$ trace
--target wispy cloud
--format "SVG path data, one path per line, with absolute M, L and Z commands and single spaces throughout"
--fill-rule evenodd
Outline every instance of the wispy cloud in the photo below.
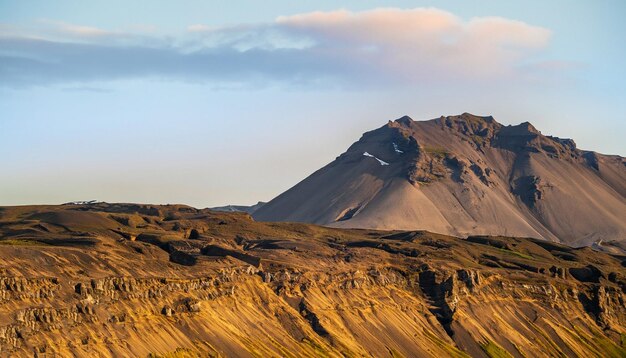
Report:
M 110 93 L 114 91 L 111 89 L 98 87 L 82 86 L 75 86 L 73 87 L 68 87 L 62 88 L 63 91 L 68 92 L 82 92 L 101 93 Z
M 64 33 L 68 35 L 91 37 L 114 36 L 121 33 L 114 31 L 109 31 L 95 27 L 89 26 L 71 24 L 66 22 L 46 20 L 40 21 L 54 26 L 59 32 Z
M 193 25 L 189 25 L 186 29 L 190 32 L 203 32 L 213 30 L 214 28 L 207 25 L 199 24 L 195 24 Z
M 486 17 L 464 20 L 448 12 L 431 8 L 407 9 L 378 9 L 362 12 L 338 11 L 309 13 L 280 17 L 271 23 L 218 27 L 201 24 L 190 25 L 186 32 L 177 36 L 161 37 L 148 33 L 108 31 L 94 27 L 55 22 L 55 30 L 37 34 L 0 29 L 0 85 L 8 87 L 101 81 L 136 78 L 159 78 L 220 84 L 248 84 L 279 83 L 309 85 L 331 85 L 350 86 L 425 83 L 436 81 L 463 81 L 470 80 L 493 81 L 524 77 L 535 54 L 549 45 L 550 30 L 510 19 Z

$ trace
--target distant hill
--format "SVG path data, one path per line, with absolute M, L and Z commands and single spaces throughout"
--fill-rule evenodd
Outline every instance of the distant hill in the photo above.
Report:
M 252 214 L 262 207 L 262 206 L 266 204 L 267 203 L 263 202 L 260 201 L 256 204 L 248 206 L 242 205 L 229 205 L 209 208 L 210 210 L 228 212 L 245 212 L 249 214 Z
M 415 121 L 406 116 L 366 133 L 335 160 L 254 212 L 253 218 L 263 221 L 286 221 L 305 222 L 338 227 L 413 230 L 417 229 L 455 235 L 481 234 L 535 237 L 575 245 L 588 245 L 601 241 L 623 241 L 626 237 L 626 163 L 623 157 L 578 149 L 574 141 L 544 135 L 528 122 L 513 126 L 502 125 L 492 118 L 465 114 L 423 121 Z

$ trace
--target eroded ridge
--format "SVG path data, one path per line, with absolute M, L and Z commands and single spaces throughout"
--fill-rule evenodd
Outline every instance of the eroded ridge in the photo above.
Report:
M 351 355 L 398 356 L 486 356 L 496 351 L 514 356 L 624 356 L 626 325 L 626 257 L 534 239 L 488 236 L 453 237 L 421 231 L 342 230 L 303 224 L 254 222 L 246 213 L 217 213 L 183 206 L 89 203 L 72 205 L 5 208 L 0 209 L 0 352 L 5 355 L 143 356 L 168 353 L 223 356 L 334 356 Z

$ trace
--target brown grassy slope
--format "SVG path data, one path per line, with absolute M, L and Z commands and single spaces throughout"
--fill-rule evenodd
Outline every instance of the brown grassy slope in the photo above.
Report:
M 335 229 L 303 224 L 253 222 L 246 214 L 214 212 L 176 205 L 101 204 L 85 205 L 18 207 L 0 207 L 0 354 L 26 357 L 34 354 L 90 356 L 145 356 L 149 354 L 244 356 L 485 356 L 506 353 L 515 356 L 623 356 L 626 330 L 626 257 L 529 239 L 476 236 L 464 239 L 424 232 L 394 232 Z
M 425 121 L 415 121 L 404 117 L 365 134 L 338 158 L 260 208 L 253 215 L 257 220 L 306 222 L 337 227 L 416 230 L 426 230 L 453 235 L 485 234 L 533 237 L 575 245 L 589 245 L 600 240 L 623 240 L 626 236 L 626 162 L 620 156 L 608 156 L 577 149 L 573 141 L 543 135 L 528 123 L 504 127 L 492 118 L 464 114 Z M 364 151 L 390 164 L 382 165 L 372 157 L 363 156 Z

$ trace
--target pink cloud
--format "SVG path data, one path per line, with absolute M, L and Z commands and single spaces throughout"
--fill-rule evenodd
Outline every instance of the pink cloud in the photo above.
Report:
M 287 30 L 313 38 L 320 47 L 333 47 L 347 56 L 353 56 L 356 62 L 368 62 L 383 67 L 392 72 L 418 79 L 434 73 L 440 76 L 488 77 L 513 75 L 515 64 L 548 46 L 551 33 L 548 29 L 530 25 L 520 21 L 497 17 L 481 17 L 465 21 L 451 13 L 433 8 L 421 8 L 405 10 L 384 8 L 360 12 L 342 10 L 327 12 L 317 12 L 277 18 L 276 23 Z
M 276 20 L 277 24 L 291 28 L 312 32 L 329 38 L 340 39 L 348 41 L 385 43 L 386 44 L 413 43 L 430 36 L 442 36 L 459 25 L 460 21 L 455 16 L 447 12 L 435 9 L 415 9 L 411 10 L 391 9 L 378 9 L 356 13 L 342 10 L 328 12 L 316 12 L 291 16 L 280 17 Z

